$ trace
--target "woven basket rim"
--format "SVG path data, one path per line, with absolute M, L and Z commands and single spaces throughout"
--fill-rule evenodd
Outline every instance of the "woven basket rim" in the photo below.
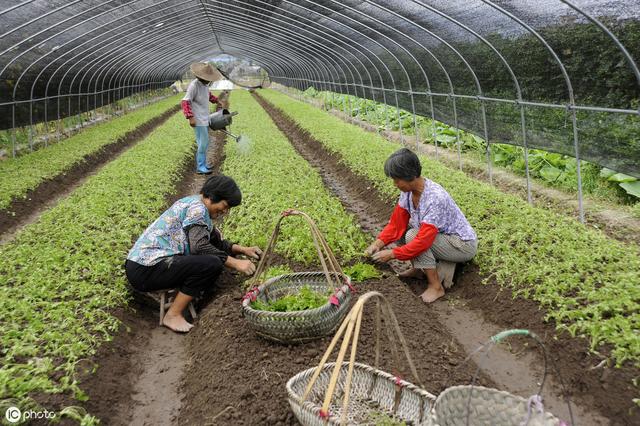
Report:
M 247 298 L 243 300 L 242 304 L 243 310 L 249 313 L 256 312 L 267 312 L 269 316 L 280 317 L 289 317 L 293 316 L 297 313 L 307 315 L 311 313 L 319 313 L 327 310 L 334 306 L 328 301 L 320 307 L 298 311 L 289 311 L 285 312 L 257 310 L 251 307 L 251 300 Z M 303 275 L 324 275 L 324 271 L 310 271 L 306 272 L 298 272 L 283 274 L 270 278 L 257 288 L 261 292 L 267 287 L 285 277 L 293 277 Z M 343 272 L 341 275 L 347 278 L 348 284 L 343 284 L 340 288 L 343 294 L 342 302 L 350 295 L 351 291 L 349 286 L 351 283 L 351 278 Z
M 300 403 L 300 395 L 298 395 L 293 391 L 292 387 L 294 383 L 307 373 L 313 373 L 319 366 L 315 366 L 299 372 L 288 380 L 286 386 L 289 396 Z M 425 397 L 430 398 L 435 405 L 436 396 L 416 385 L 400 378 L 398 378 L 398 382 L 402 387 L 414 392 L 418 393 Z M 386 380 L 391 380 L 395 382 L 397 377 L 384 371 L 364 363 L 358 362 L 354 362 L 354 368 L 366 369 Z M 323 366 L 323 370 L 331 368 L 337 363 L 335 362 L 328 362 Z M 342 368 L 348 368 L 350 362 L 346 361 L 343 361 Z M 318 405 L 308 400 L 304 403 L 310 403 L 315 406 Z

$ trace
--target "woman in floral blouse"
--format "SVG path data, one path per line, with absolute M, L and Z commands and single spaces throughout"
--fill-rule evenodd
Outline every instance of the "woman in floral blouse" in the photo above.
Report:
M 146 229 L 129 252 L 125 265 L 125 269 L 128 280 L 136 290 L 144 292 L 175 288 L 179 290 L 163 321 L 165 326 L 176 332 L 188 332 L 193 326 L 183 317 L 182 313 L 192 299 L 201 295 L 208 289 L 213 287 L 224 266 L 234 269 L 247 275 L 252 275 L 255 271 L 255 266 L 250 260 L 238 259 L 233 255 L 243 254 L 250 258 L 258 259 L 262 253 L 258 247 L 246 247 L 222 239 L 221 233 L 213 226 L 212 219 L 223 216 L 230 208 L 241 204 L 241 191 L 233 179 L 223 175 L 210 177 L 203 186 L 199 194 L 186 197 L 177 201 Z
M 473 258 L 477 251 L 477 237 L 473 229 L 450 195 L 438 184 L 421 176 L 422 169 L 418 156 L 408 149 L 404 148 L 393 153 L 385 162 L 384 169 L 386 176 L 392 178 L 395 185 L 401 192 L 398 203 L 393 212 L 389 222 L 371 245 L 367 248 L 366 253 L 379 262 L 387 262 L 392 259 L 410 260 L 414 268 L 400 275 L 406 277 L 419 277 L 426 275 L 428 287 L 421 296 L 424 302 L 431 303 L 446 294 L 444 288 L 451 286 L 455 263 L 465 262 Z M 396 240 L 401 244 L 397 248 L 380 250 Z

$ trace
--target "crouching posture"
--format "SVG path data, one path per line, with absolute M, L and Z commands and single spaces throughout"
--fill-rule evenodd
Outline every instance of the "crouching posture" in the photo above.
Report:
M 392 178 L 395 185 L 401 192 L 398 203 L 393 211 L 390 221 L 365 252 L 378 262 L 387 262 L 392 259 L 410 260 L 413 268 L 400 276 L 407 277 L 420 277 L 426 275 L 428 287 L 421 297 L 425 303 L 430 303 L 445 295 L 445 288 L 451 285 L 456 263 L 468 261 L 475 256 L 477 249 L 477 237 L 471 226 L 450 195 L 438 184 L 421 176 L 422 168 L 417 155 L 404 147 L 392 154 L 383 165 L 386 176 Z M 396 240 L 400 245 L 394 249 L 380 250 Z
M 125 265 L 125 269 L 128 280 L 136 290 L 146 292 L 167 289 L 178 289 L 175 299 L 163 319 L 163 324 L 175 332 L 188 332 L 193 326 L 181 314 L 194 297 L 199 297 L 212 288 L 225 266 L 248 275 L 255 273 L 255 266 L 250 260 L 236 259 L 233 255 L 242 254 L 258 260 L 262 252 L 258 247 L 245 247 L 223 239 L 220 232 L 213 226 L 212 220 L 225 214 L 231 207 L 238 206 L 241 202 L 241 191 L 232 178 L 223 175 L 210 177 L 203 186 L 199 195 L 188 196 L 177 201 L 146 229 L 129 252 Z

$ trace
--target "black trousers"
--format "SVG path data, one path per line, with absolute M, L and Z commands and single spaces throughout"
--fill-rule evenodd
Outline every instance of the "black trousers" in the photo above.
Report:
M 220 257 L 212 255 L 182 255 L 165 258 L 154 266 L 145 266 L 129 260 L 125 264 L 125 270 L 128 280 L 135 289 L 142 292 L 146 292 L 167 289 L 177 289 L 184 294 L 195 297 L 200 297 L 207 291 L 212 289 L 224 266 Z

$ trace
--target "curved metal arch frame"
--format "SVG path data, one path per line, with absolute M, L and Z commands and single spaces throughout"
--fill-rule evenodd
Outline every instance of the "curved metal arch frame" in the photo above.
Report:
M 148 66 L 146 67 L 155 68 L 156 63 L 152 63 L 154 64 L 145 64 Z M 83 70 L 79 70 L 74 77 L 74 79 L 78 76 L 81 74 L 79 73 Z M 107 65 L 113 65 L 113 63 L 107 62 L 104 63 Z M 91 65 L 91 66 L 95 65 L 94 63 L 90 63 L 86 65 L 88 66 Z M 161 60 L 165 57 L 159 57 L 158 61 L 159 60 Z M 105 54 L 113 53 L 110 51 Z M 175 25 L 178 26 L 179 24 L 179 23 Z M 166 34 L 166 29 L 165 32 Z
M 313 67 L 311 63 L 309 62 L 305 62 L 306 58 L 302 57 L 298 57 L 298 59 L 302 64 L 306 64 L 302 69 L 306 72 L 311 72 L 309 73 L 317 72 L 317 69 Z M 274 46 L 272 52 L 276 53 L 278 51 L 274 49 L 277 47 L 279 48 L 279 46 L 275 46 L 273 44 L 269 43 L 269 47 Z M 185 59 L 189 57 L 191 53 L 187 53 L 183 55 Z M 208 46 L 206 41 L 202 42 L 203 46 L 204 47 Z M 264 49 L 265 44 L 263 42 L 260 46 Z M 144 79 L 144 75 L 141 75 L 140 79 Z M 160 59 L 160 61 L 164 61 L 164 59 Z M 115 73 L 114 75 L 111 77 L 115 77 Z M 291 55 L 293 55 L 292 52 Z
M 307 49 L 310 47 L 307 45 L 305 45 L 301 43 L 293 38 L 287 38 L 287 42 L 289 43 L 293 43 L 299 45 L 303 48 Z M 339 59 L 345 63 L 345 66 L 350 63 L 347 58 L 341 55 L 340 55 Z M 322 51 L 320 50 L 315 50 L 316 54 L 317 55 L 322 53 Z M 205 35 L 208 33 L 204 30 L 201 34 Z M 323 66 L 322 62 L 319 62 L 317 65 Z M 316 49 L 315 45 L 314 44 L 312 50 Z M 238 28 L 240 24 L 239 24 L 234 27 Z M 338 65 L 337 69 L 341 69 Z
M 318 25 L 315 21 L 303 16 L 297 16 L 297 21 L 293 18 L 283 13 L 280 13 L 280 11 L 291 12 L 278 6 L 271 6 L 273 11 L 278 11 L 277 13 L 272 13 L 269 17 L 278 16 L 277 20 L 286 23 L 285 19 L 293 21 L 292 24 L 299 25 L 301 19 L 305 22 L 304 29 L 312 34 L 314 32 L 306 28 L 316 28 L 311 25 L 306 24 L 306 22 L 310 22 L 313 24 Z M 337 46 L 346 51 L 349 51 L 345 46 L 351 47 L 348 42 L 352 41 L 343 34 L 338 32 L 333 33 L 333 29 L 323 25 L 321 25 L 322 30 L 321 33 L 326 36 L 337 42 L 336 46 Z M 367 55 L 363 55 L 363 58 L 370 63 L 378 75 L 381 86 L 384 88 L 384 82 L 378 66 Z M 373 79 L 366 66 L 358 57 L 357 53 L 362 53 L 359 51 L 355 50 L 355 53 L 350 52 L 359 63 L 368 75 L 370 83 L 370 87 L 373 86 Z M 229 6 L 229 4 L 221 1 L 207 0 L 207 2 L 212 1 Z M 359 43 L 355 43 L 360 47 L 370 52 L 369 49 Z M 253 5 L 256 8 L 263 11 L 267 11 L 266 8 Z M 371 52 L 374 57 L 384 65 L 382 61 L 376 55 Z M 261 0 L 255 0 L 261 4 L 267 5 L 267 3 Z M 267 16 L 261 12 L 258 16 Z M 375 101 L 375 96 L 372 91 L 372 96 Z M 364 89 L 362 86 L 363 93 L 366 96 Z M 345 43 L 345 45 L 339 44 L 341 43 Z M 346 40 L 341 40 L 342 37 Z
M 308 61 L 305 57 L 292 53 L 287 53 L 293 57 L 298 56 L 299 64 L 303 64 L 305 65 L 301 68 L 306 72 L 312 73 L 317 72 L 317 68 L 312 67 L 313 63 Z M 279 51 L 275 49 L 281 49 L 281 46 L 274 45 L 273 43 L 268 43 L 262 42 L 261 45 L 264 51 L 264 46 L 268 46 L 270 51 L 274 52 L 274 54 Z M 189 52 L 182 55 L 185 58 L 192 56 Z M 209 41 L 203 41 L 205 42 L 200 42 L 205 48 Z M 126 66 L 135 66 L 135 62 L 131 62 Z M 144 78 L 144 71 L 140 77 L 140 78 Z M 164 58 L 160 58 L 159 61 L 164 61 Z M 154 71 L 151 68 L 148 69 L 152 72 Z M 116 77 L 115 73 L 112 77 Z M 133 78 L 132 75 L 128 77 Z M 320 74 L 315 74 L 318 75 L 320 78 Z
M 116 62 L 106 62 L 101 66 L 106 67 L 100 71 L 96 80 L 96 85 L 98 82 L 100 74 L 109 75 L 108 70 L 118 65 Z M 128 66 L 136 62 L 136 59 L 127 58 L 128 62 L 126 59 L 117 71 L 123 73 L 128 70 Z M 155 69 L 155 63 L 147 63 L 137 68 L 135 66 L 131 69 L 133 70 L 141 71 L 145 69 Z M 202 28 L 202 33 L 205 34 L 208 32 L 201 22 L 193 33 L 199 34 L 200 28 Z M 159 55 L 152 56 L 161 61 L 165 60 L 167 57 L 176 56 L 169 54 L 158 56 Z M 176 27 L 179 27 L 182 21 L 176 21 Z M 117 74 L 111 74 L 111 81 L 115 78 Z M 161 43 L 163 39 L 159 39 L 152 41 Z M 113 54 L 113 52 L 107 52 L 107 54 Z M 162 50 L 161 45 L 158 49 Z M 187 53 L 192 54 L 189 50 Z M 91 65 L 95 67 L 95 64 Z
M 393 74 L 387 66 L 385 62 L 381 60 L 378 56 L 367 47 L 357 42 L 355 42 L 360 47 L 370 53 L 371 53 L 372 57 L 376 58 L 386 70 L 391 80 L 396 102 L 396 110 L 399 120 L 400 118 L 400 114 L 399 103 L 397 97 L 397 88 Z M 330 17 L 322 16 L 327 19 L 347 29 L 357 33 L 376 44 L 390 54 L 402 68 L 401 61 L 389 50 L 378 42 L 365 34 L 351 28 L 345 24 Z M 290 4 L 313 14 L 315 12 L 306 7 L 287 0 L 284 0 L 285 3 Z M 381 80 L 382 92 L 385 105 L 387 104 L 386 97 L 386 91 L 382 79 Z M 348 38 L 343 33 L 336 32 L 339 36 L 347 38 L 347 46 L 354 42 L 353 40 Z M 282 10 L 288 13 L 292 13 L 292 11 L 287 9 L 286 10 L 278 6 L 274 9 Z M 308 19 L 302 15 L 294 14 L 297 19 Z M 262 4 L 268 4 L 261 0 L 256 0 Z M 334 31 L 333 29 L 323 26 L 325 29 Z
M 574 134 L 574 145 L 577 162 L 578 172 L 578 179 L 580 180 L 580 170 L 579 172 L 580 162 L 578 144 L 577 125 L 576 110 L 605 111 L 612 112 L 616 112 L 628 114 L 636 114 L 640 115 L 640 111 L 625 110 L 613 108 L 606 108 L 583 106 L 576 105 L 570 78 L 566 72 L 564 65 L 557 55 L 549 45 L 544 38 L 525 22 L 516 16 L 505 10 L 493 2 L 488 0 L 480 0 L 485 4 L 489 6 L 518 23 L 530 33 L 534 35 L 547 49 L 551 55 L 558 64 L 565 79 L 569 93 L 569 103 L 565 106 L 572 116 L 572 122 Z M 595 24 L 613 40 L 617 47 L 623 54 L 625 58 L 631 67 L 640 86 L 640 71 L 629 53 L 614 35 L 599 21 L 571 2 L 566 0 L 558 0 L 565 4 L 588 19 L 590 21 Z M 506 99 L 494 98 L 490 98 L 483 95 L 481 91 L 479 96 L 474 98 L 483 102 L 487 101 L 506 102 L 513 103 L 520 106 L 521 110 L 521 115 L 524 114 L 524 105 L 531 105 L 557 108 L 564 106 L 553 104 L 548 104 L 533 102 L 526 102 L 522 100 L 519 84 L 508 63 L 492 45 L 487 43 L 479 37 L 487 45 L 499 56 L 501 60 L 506 66 L 515 84 L 517 92 L 516 101 L 511 101 Z M 282 78 L 287 78 L 287 75 L 291 75 L 310 78 L 327 83 L 327 76 L 332 74 L 325 74 L 324 71 L 319 74 L 313 71 L 309 72 L 310 67 L 312 70 L 314 67 L 309 65 L 305 66 L 298 64 L 296 65 L 300 68 L 286 70 L 288 68 L 279 67 L 275 64 L 278 62 L 279 57 L 277 56 L 267 58 L 263 56 L 262 61 L 272 59 L 272 63 L 268 65 L 270 69 L 277 70 L 283 74 Z M 145 72 L 145 67 L 134 67 L 131 69 L 137 73 L 142 73 L 135 79 L 139 82 L 144 82 L 148 85 L 157 83 L 148 80 L 156 78 L 162 78 L 162 76 L 168 76 L 177 71 L 169 70 L 169 64 L 163 71 L 159 70 L 153 70 L 147 66 Z M 46 13 L 46 14 L 31 20 L 29 23 L 35 22 L 45 16 L 48 16 L 58 11 L 70 6 L 75 3 L 72 3 Z M 0 15 L 2 15 L 30 3 L 30 1 L 26 1 L 22 3 L 0 11 Z M 523 142 L 526 149 L 526 125 L 524 122 L 524 117 L 522 117 L 523 127 Z M 212 29 L 213 29 L 213 25 L 209 16 L 207 8 L 203 7 L 205 11 L 205 15 Z M 246 51 L 255 56 L 255 52 L 251 52 L 242 46 L 237 47 L 241 52 Z M 454 90 L 454 97 L 466 98 L 473 99 L 473 97 L 457 94 L 456 95 Z M 97 93 L 98 79 L 96 77 L 94 87 L 94 94 Z M 445 13 L 434 8 L 433 11 L 444 17 Z M 389 37 L 388 39 L 393 42 L 402 47 L 402 44 Z M 365 13 L 352 9 L 365 16 L 371 19 L 373 18 Z M 409 36 L 399 31 L 397 31 L 402 37 L 410 38 Z M 581 198 L 581 181 L 579 183 L 579 198 Z M 81 12 L 79 15 L 88 13 L 91 9 L 88 9 Z M 427 93 L 430 97 L 435 94 L 429 89 Z M 373 94 L 373 80 L 371 79 L 370 88 Z M 106 1 L 95 7 L 103 6 L 110 2 Z M 412 97 L 414 93 L 411 87 L 408 93 Z M 410 76 L 407 76 L 407 80 L 408 84 L 411 84 L 411 80 Z M 33 100 L 33 90 L 34 84 L 31 91 L 31 103 Z M 366 1 L 370 4 L 381 6 L 371 1 Z M 361 22 L 354 21 L 357 23 L 371 29 Z M 424 6 L 424 3 L 412 0 L 414 3 L 418 3 Z M 23 28 L 29 24 L 25 23 L 18 28 Z M 401 67 L 404 69 L 402 62 L 395 58 L 396 61 L 399 61 Z M 354 89 L 357 87 L 354 80 L 352 80 Z M 391 88 L 396 94 L 396 100 L 397 98 L 397 90 Z M 93 78 L 93 76 L 89 80 L 89 87 Z M 104 78 L 102 81 L 102 87 L 104 90 Z M 360 86 L 364 91 L 364 82 Z M 14 107 L 17 102 L 14 95 Z M 384 94 L 388 89 L 383 89 L 382 93 Z M 56 27 L 62 23 L 59 23 L 51 27 Z M 35 46 L 39 45 L 43 42 L 35 43 Z M 119 79 L 118 82 L 123 81 L 129 81 Z M 334 0 L 330 0 L 334 3 L 338 3 Z M 409 23 L 411 21 L 403 17 Z M 378 22 L 382 24 L 386 24 L 382 21 Z M 415 106 L 412 107 L 415 114 Z M 311 1 L 307 2 L 318 5 Z M 157 58 L 157 61 L 161 61 L 162 59 Z M 81 91 L 81 84 L 78 91 Z M 376 56 L 376 59 L 380 60 L 381 59 Z M 44 95 L 46 99 L 48 93 Z M 449 17 L 450 22 L 453 18 Z M 401 18 L 401 15 L 395 15 Z M 333 9 L 327 8 L 328 11 Z M 326 16 L 319 14 L 320 15 L 326 18 Z M 342 35 L 338 30 L 337 33 Z M 83 81 L 85 76 L 80 80 Z M 583 220 L 582 214 L 580 219 Z M 202 1 L 199 3 L 204 5 Z M 70 18 L 62 22 L 70 20 Z M 39 75 L 42 75 L 42 70 Z M 348 28 L 350 26 L 344 25 Z M 486 122 L 485 124 L 485 131 L 486 129 Z M 14 31 L 5 34 L 6 35 Z M 57 57 L 54 61 L 57 61 Z M 407 93 L 405 91 L 400 92 Z M 350 19 L 350 17 L 345 18 Z M 313 65 L 318 65 L 314 63 Z
M 34 45 L 23 51 L 6 64 L 0 72 L 0 77 L 8 68 L 15 61 L 29 52 L 37 48 L 41 44 L 51 40 L 58 36 L 67 32 L 72 29 L 85 24 L 89 21 L 83 21 L 77 23 L 34 44 Z M 34 36 L 46 33 L 50 29 L 60 26 L 64 22 L 70 21 L 92 10 L 96 9 L 116 0 L 107 0 L 106 2 L 81 12 L 66 19 L 37 32 Z M 8 52 L 26 42 L 28 40 L 23 40 L 0 52 L 0 56 Z M 92 16 L 90 20 L 110 12 L 108 10 L 93 16 Z M 59 10 L 61 10 L 74 4 L 78 1 L 67 4 Z M 34 22 L 46 16 L 46 13 L 31 21 Z M 27 70 L 38 61 L 34 61 L 25 69 Z M 10 33 L 4 33 L 0 38 L 1 39 Z M 125 7 L 121 5 L 116 8 Z

